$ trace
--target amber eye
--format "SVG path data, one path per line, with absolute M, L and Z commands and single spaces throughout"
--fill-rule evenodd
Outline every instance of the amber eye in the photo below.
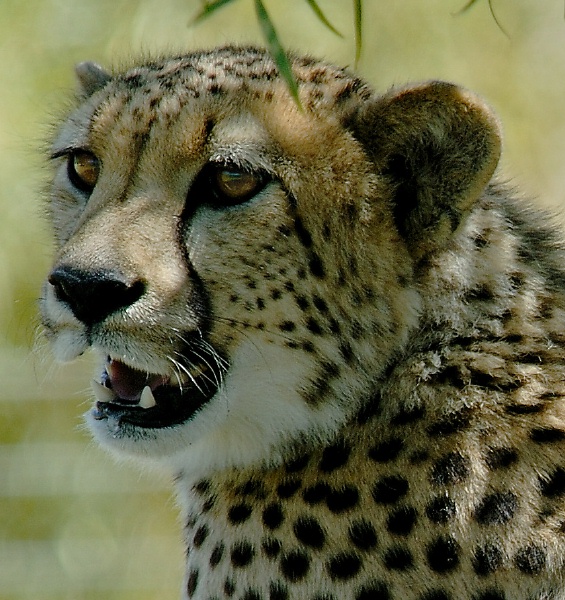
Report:
M 84 192 L 90 193 L 96 185 L 100 171 L 100 163 L 96 156 L 89 151 L 81 150 L 76 150 L 69 154 L 68 159 L 68 175 L 71 182 L 75 187 Z
M 211 174 L 210 179 L 217 204 L 228 206 L 244 202 L 258 193 L 265 186 L 265 178 L 263 174 L 242 170 L 236 167 L 218 166 L 213 169 Z

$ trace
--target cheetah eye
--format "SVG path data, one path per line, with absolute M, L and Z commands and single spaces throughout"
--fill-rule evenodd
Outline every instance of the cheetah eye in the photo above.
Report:
M 248 171 L 235 166 L 216 165 L 212 167 L 209 176 L 209 182 L 211 186 L 214 197 L 215 204 L 222 206 L 232 206 L 245 202 L 257 194 L 266 185 L 266 178 L 264 174 Z
M 92 192 L 98 180 L 100 171 L 100 163 L 97 157 L 91 152 L 83 150 L 75 150 L 68 155 L 67 170 L 69 179 L 74 186 L 81 191 L 88 193 Z

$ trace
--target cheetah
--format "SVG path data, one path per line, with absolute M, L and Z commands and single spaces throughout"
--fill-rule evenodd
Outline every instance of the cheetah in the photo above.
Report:
M 497 117 L 479 97 L 453 84 L 431 81 L 375 93 L 368 84 L 346 70 L 307 57 L 291 56 L 301 103 L 293 100 L 268 53 L 258 48 L 229 46 L 156 60 L 111 74 L 91 62 L 77 66 L 80 89 L 75 107 L 57 133 L 50 152 L 54 173 L 49 209 L 58 250 L 42 293 L 42 319 L 57 358 L 68 361 L 91 349 L 100 360 L 93 385 L 94 405 L 85 418 L 95 438 L 114 454 L 170 473 L 177 489 L 187 552 L 182 598 L 204 600 L 565 600 L 565 244 L 551 217 L 531 208 L 494 177 L 502 143 Z

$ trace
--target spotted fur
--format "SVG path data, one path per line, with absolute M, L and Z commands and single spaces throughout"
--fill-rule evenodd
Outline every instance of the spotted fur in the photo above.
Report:
M 206 600 L 564 600 L 565 450 L 565 263 L 562 236 L 547 217 L 525 205 L 492 179 L 499 158 L 500 136 L 496 118 L 479 98 L 451 84 L 431 82 L 378 94 L 345 70 L 307 58 L 292 58 L 303 108 L 295 105 L 268 54 L 255 48 L 229 47 L 155 61 L 111 75 L 89 62 L 77 68 L 82 87 L 78 104 L 54 140 L 53 157 L 60 164 L 54 179 L 51 210 L 59 249 L 44 292 L 43 320 L 58 357 L 70 359 L 92 347 L 106 365 L 97 402 L 87 419 L 96 438 L 113 452 L 173 471 L 182 508 L 187 554 L 183 599 Z M 232 206 L 219 206 L 210 199 L 210 164 L 261 176 L 257 192 Z M 76 188 L 69 160 L 84 150 L 98 159 L 101 171 L 88 194 Z M 99 400 L 144 373 L 143 384 L 156 391 L 157 407 L 141 408 L 139 397 Z M 211 386 L 188 417 L 172 422 L 169 412 L 185 411 L 199 385 Z M 176 376 L 181 391 L 171 391 Z

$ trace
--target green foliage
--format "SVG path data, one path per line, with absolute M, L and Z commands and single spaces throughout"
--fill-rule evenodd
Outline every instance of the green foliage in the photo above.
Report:
M 283 48 L 272 22 L 264 6 L 262 0 L 255 0 L 255 8 L 257 16 L 267 47 L 277 66 L 281 75 L 286 82 L 289 90 L 296 103 L 300 106 L 300 101 L 298 91 L 298 87 L 287 55 Z
M 297 84 L 293 74 L 287 54 L 284 49 L 272 20 L 261 0 L 254 0 L 255 12 L 267 47 L 293 98 L 300 108 L 300 103 Z M 355 35 L 355 64 L 359 61 L 362 45 L 362 0 L 353 0 Z M 237 0 L 202 0 L 202 8 L 193 19 L 191 24 L 196 24 L 210 16 L 221 8 Z M 329 21 L 315 0 L 305 0 L 322 24 L 339 37 L 344 37 Z

